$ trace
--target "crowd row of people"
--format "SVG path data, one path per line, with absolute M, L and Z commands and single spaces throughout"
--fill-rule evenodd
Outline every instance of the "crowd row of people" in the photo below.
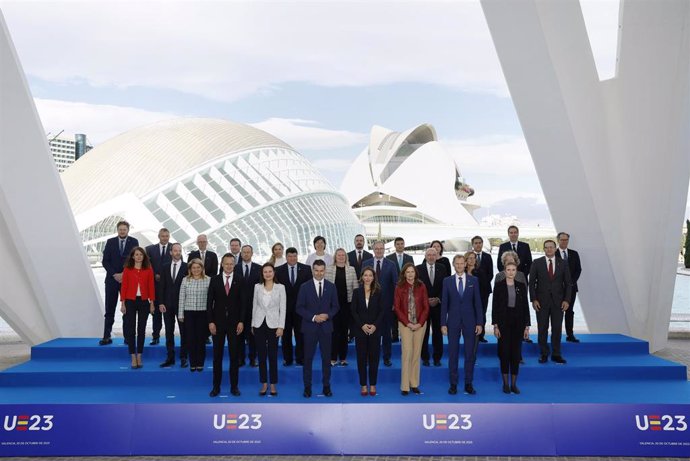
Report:
M 357 235 L 351 252 L 339 248 L 331 255 L 326 252 L 326 238 L 319 236 L 313 240 L 315 250 L 302 265 L 295 248 L 275 243 L 270 260 L 261 266 L 253 261 L 253 247 L 232 238 L 228 252 L 220 257 L 208 248 L 206 235 L 197 236 L 198 250 L 192 251 L 184 262 L 180 243 L 171 243 L 168 229 L 159 230 L 159 243 L 143 248 L 129 235 L 129 224 L 123 221 L 117 224 L 118 236 L 107 241 L 103 255 L 103 265 L 106 270 L 105 326 L 101 345 L 112 344 L 111 334 L 117 301 L 120 296 L 124 333 L 133 369 L 141 368 L 148 315 L 153 315 L 153 345 L 157 344 L 164 323 L 167 356 L 161 368 L 175 365 L 175 323 L 180 331 L 180 364 L 194 372 L 203 371 L 209 334 L 213 343 L 213 378 L 212 397 L 220 394 L 224 351 L 227 344 L 230 361 L 230 387 L 232 395 L 239 395 L 239 369 L 248 357 L 250 366 L 259 368 L 260 395 L 277 395 L 279 342 L 286 367 L 295 363 L 303 367 L 304 397 L 312 396 L 312 362 L 318 345 L 321 353 L 323 394 L 331 397 L 330 375 L 332 366 L 347 366 L 348 342 L 354 338 L 361 396 L 376 395 L 379 363 L 382 355 L 384 366 L 391 366 L 392 342 L 401 341 L 401 394 L 420 393 L 420 366 L 441 366 L 444 336 L 448 337 L 449 394 L 458 393 L 460 340 L 464 337 L 464 393 L 474 394 L 473 375 L 477 349 L 484 341 L 486 317 L 491 292 L 493 333 L 498 340 L 498 353 L 504 393 L 521 393 L 516 383 L 522 356 L 522 341 L 528 341 L 531 322 L 528 295 L 536 312 L 541 363 L 547 362 L 549 354 L 556 363 L 566 363 L 560 352 L 561 323 L 565 312 L 568 341 L 578 342 L 573 333 L 572 310 L 581 269 L 577 252 L 568 248 L 569 234 L 558 233 L 558 243 L 548 239 L 544 244 L 545 256 L 533 262 L 529 245 L 518 240 L 519 231 L 515 225 L 508 229 L 509 240 L 500 246 L 495 283 L 492 255 L 484 250 L 481 236 L 472 238 L 472 250 L 449 259 L 443 255 L 443 242 L 433 241 L 425 253 L 424 261 L 416 266 L 401 237 L 394 239 L 395 252 L 384 257 L 384 243 L 378 240 L 372 244 L 373 255 L 366 250 L 364 236 Z M 552 331 L 551 349 L 547 343 L 549 323 Z

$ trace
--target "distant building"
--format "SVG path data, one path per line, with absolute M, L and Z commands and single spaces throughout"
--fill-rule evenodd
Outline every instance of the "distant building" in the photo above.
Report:
M 77 134 L 73 136 L 62 134 L 55 136 L 48 135 L 49 146 L 57 168 L 60 173 L 70 167 L 76 161 L 93 148 L 88 143 L 85 134 Z

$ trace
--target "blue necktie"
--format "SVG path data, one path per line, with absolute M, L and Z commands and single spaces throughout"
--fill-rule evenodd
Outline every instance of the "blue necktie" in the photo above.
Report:
M 126 240 L 121 239 L 120 242 L 120 255 L 122 256 L 124 255 L 125 241 Z
M 461 277 L 458 277 L 458 293 L 461 298 L 463 297 L 464 290 L 463 287 L 463 282 Z

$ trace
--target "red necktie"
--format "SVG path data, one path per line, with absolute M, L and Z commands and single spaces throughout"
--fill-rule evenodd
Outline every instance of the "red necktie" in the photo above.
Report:
M 554 277 L 554 273 L 553 268 L 552 259 L 549 259 L 548 268 L 548 274 L 550 279 L 552 280 Z
M 226 276 L 225 289 L 226 295 L 229 295 L 230 288 L 229 281 L 229 276 Z

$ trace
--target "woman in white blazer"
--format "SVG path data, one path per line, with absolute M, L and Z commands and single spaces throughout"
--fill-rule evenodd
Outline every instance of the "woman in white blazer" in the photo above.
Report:
M 333 320 L 332 346 L 331 349 L 331 365 L 347 366 L 347 358 L 349 335 L 349 330 L 352 320 L 350 305 L 352 299 L 353 291 L 359 287 L 356 272 L 354 267 L 349 265 L 347 253 L 344 249 L 338 248 L 334 254 L 334 263 L 326 267 L 325 279 L 336 285 L 339 306 L 339 310 Z
M 262 267 L 259 283 L 254 286 L 254 294 L 251 326 L 255 339 L 259 365 L 259 375 L 262 386 L 259 395 L 264 397 L 268 390 L 267 368 L 266 363 L 268 357 L 270 385 L 270 396 L 277 396 L 278 369 L 277 360 L 278 338 L 282 336 L 286 317 L 286 296 L 285 287 L 275 281 L 275 269 L 272 263 L 265 263 Z

